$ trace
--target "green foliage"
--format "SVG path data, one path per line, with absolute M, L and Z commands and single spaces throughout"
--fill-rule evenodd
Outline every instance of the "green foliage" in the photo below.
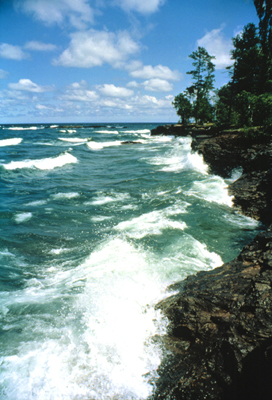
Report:
M 188 98 L 186 92 L 182 92 L 184 93 L 181 93 L 175 97 L 173 102 L 172 103 L 177 113 L 180 117 L 180 122 L 184 123 L 188 123 L 189 119 L 192 115 L 192 106 L 189 99 Z
M 197 51 L 194 51 L 189 57 L 193 59 L 192 65 L 196 68 L 186 73 L 192 75 L 193 84 L 182 93 L 176 96 L 172 104 L 176 110 L 177 113 L 180 117 L 182 123 L 187 123 L 193 116 L 196 122 L 202 122 L 211 121 L 213 118 L 214 110 L 210 102 L 210 93 L 214 88 L 214 65 L 211 60 L 215 58 L 209 55 L 207 51 L 202 47 L 198 47 Z

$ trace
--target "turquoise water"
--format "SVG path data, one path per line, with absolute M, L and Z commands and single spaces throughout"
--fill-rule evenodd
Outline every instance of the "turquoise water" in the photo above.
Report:
M 163 350 L 159 340 L 153 340 L 155 335 L 162 336 L 166 333 L 167 321 L 153 306 L 168 295 L 167 286 L 201 270 L 208 270 L 234 258 L 259 229 L 257 222 L 233 212 L 226 186 L 240 174 L 236 170 L 229 181 L 208 173 L 208 169 L 199 155 L 191 153 L 191 138 L 150 137 L 150 130 L 157 124 L 122 124 L 86 126 L 39 125 L 1 126 L 0 132 L 0 399 L 17 400 L 76 400 L 117 400 L 145 399 L 152 394 Z M 133 141 L 137 143 L 123 145 L 122 141 Z

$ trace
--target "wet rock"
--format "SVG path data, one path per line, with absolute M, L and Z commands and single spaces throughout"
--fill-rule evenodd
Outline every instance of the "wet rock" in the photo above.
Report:
M 258 141 L 245 140 L 239 131 L 225 132 L 209 138 L 197 134 L 193 135 L 192 148 L 202 154 L 211 171 L 224 177 L 229 177 L 234 168 L 242 168 L 243 174 L 234 182 L 229 185 L 229 192 L 233 197 L 234 207 L 244 214 L 259 220 L 268 228 L 247 245 L 236 259 L 220 267 L 208 272 L 201 272 L 168 288 L 179 292 L 163 301 L 157 305 L 169 319 L 169 331 L 164 339 L 166 352 L 158 372 L 160 376 L 152 400 L 200 400 L 204 399 L 223 400 L 270 400 L 272 391 L 272 232 L 272 226 L 268 227 L 272 222 L 272 142 L 269 138 L 260 136 Z
M 242 400 L 251 399 L 266 400 L 271 399 L 272 387 L 272 315 L 271 311 L 272 303 L 272 232 L 269 230 L 258 235 L 250 244 L 245 247 L 236 259 L 220 267 L 208 272 L 201 272 L 188 278 L 179 285 L 179 293 L 172 296 L 162 301 L 158 306 L 168 318 L 170 322 L 166 347 L 171 351 L 164 359 L 158 371 L 160 376 L 153 399 L 198 400 L 206 399 L 227 400 Z M 171 288 L 177 290 L 177 284 Z

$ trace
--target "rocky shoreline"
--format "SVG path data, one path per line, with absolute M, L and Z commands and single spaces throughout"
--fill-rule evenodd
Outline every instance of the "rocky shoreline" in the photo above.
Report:
M 209 166 L 211 172 L 227 177 L 234 168 L 242 168 L 243 174 L 229 186 L 229 193 L 234 196 L 233 205 L 240 212 L 263 223 L 263 231 L 259 233 L 253 241 L 244 248 L 237 258 L 211 271 L 198 273 L 169 288 L 179 292 L 156 305 L 168 318 L 170 322 L 167 336 L 165 338 L 165 345 L 168 350 L 158 371 L 159 377 L 155 393 L 152 399 L 177 400 L 200 400 L 204 399 L 223 400 L 244 400 L 249 399 L 270 400 L 272 395 L 272 230 L 272 140 L 265 138 L 258 140 L 244 140 L 239 131 L 217 131 L 211 126 L 205 128 L 192 126 L 186 127 L 178 125 L 160 126 L 152 131 L 151 135 L 165 134 L 179 136 L 192 136 L 192 149 L 203 155 L 204 160 Z

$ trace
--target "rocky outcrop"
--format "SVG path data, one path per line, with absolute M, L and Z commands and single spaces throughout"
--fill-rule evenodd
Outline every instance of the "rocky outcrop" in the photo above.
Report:
M 169 288 L 179 292 L 164 300 L 156 306 L 169 318 L 169 330 L 165 340 L 166 353 L 158 372 L 160 377 L 152 400 L 162 399 L 167 400 L 270 400 L 272 395 L 272 237 L 272 211 L 272 142 L 265 137 L 261 137 L 256 141 L 244 140 L 239 131 L 222 133 L 205 139 L 197 135 L 193 136 L 192 148 L 202 154 L 211 171 L 224 177 L 228 177 L 233 169 L 239 167 L 243 169 L 243 175 L 229 186 L 229 193 L 234 196 L 233 201 L 235 208 L 244 214 L 260 220 L 264 225 L 264 230 L 248 245 L 242 251 L 236 259 L 220 267 L 208 272 L 200 272 Z
M 179 293 L 162 301 L 158 306 L 170 320 L 169 332 L 166 341 L 166 345 L 171 352 L 171 356 L 166 357 L 159 370 L 160 378 L 157 383 L 157 389 L 153 399 L 200 400 L 204 399 L 239 400 L 253 399 L 258 400 L 270 400 L 272 391 L 272 288 L 272 233 L 270 228 L 267 232 L 258 234 L 254 241 L 245 247 L 239 256 L 234 260 L 220 267 L 208 272 L 201 272 L 169 288 L 179 290 Z
M 265 140 L 259 143 L 251 143 L 243 138 L 237 133 L 225 133 L 219 136 L 208 139 L 202 142 L 197 146 L 193 143 L 192 145 L 199 153 L 203 155 L 204 160 L 210 167 L 211 171 L 224 177 L 229 176 L 232 170 L 238 167 L 242 168 L 243 172 L 242 176 L 236 181 L 229 186 L 229 193 L 234 196 L 233 202 L 235 207 L 244 214 L 261 221 L 267 226 L 272 223 L 272 141 Z

